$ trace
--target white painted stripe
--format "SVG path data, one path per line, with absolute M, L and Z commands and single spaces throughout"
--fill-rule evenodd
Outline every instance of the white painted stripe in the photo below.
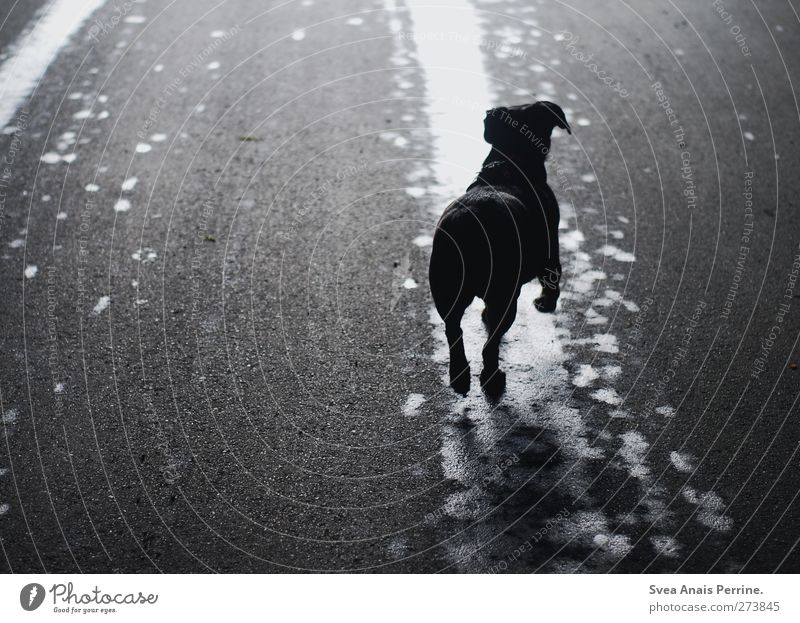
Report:
M 478 42 L 483 40 L 477 12 L 471 2 L 463 0 L 442 0 L 432 3 L 428 0 L 408 0 L 404 3 L 409 8 L 413 23 L 413 41 L 420 64 L 425 68 L 427 109 L 433 134 L 436 155 L 434 169 L 441 194 L 448 200 L 460 195 L 476 175 L 489 149 L 483 138 L 483 120 L 485 111 L 491 108 L 491 91 Z M 442 41 L 443 32 L 459 34 L 452 40 Z
M 8 57 L 0 66 L 0 126 L 6 126 L 13 118 L 15 113 L 25 102 L 59 51 L 71 36 L 94 10 L 103 4 L 106 0 L 53 0 L 30 29 L 21 34 L 13 46 Z

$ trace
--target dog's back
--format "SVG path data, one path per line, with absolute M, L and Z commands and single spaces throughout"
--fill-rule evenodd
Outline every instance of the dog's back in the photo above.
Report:
M 542 275 L 550 252 L 547 219 L 558 219 L 558 206 L 552 199 L 552 192 L 543 188 L 521 201 L 519 189 L 481 185 L 472 188 L 448 206 L 437 224 L 430 265 L 431 288 L 438 311 L 443 314 L 459 300 L 471 301 L 475 296 L 486 300 L 512 297 L 523 284 Z

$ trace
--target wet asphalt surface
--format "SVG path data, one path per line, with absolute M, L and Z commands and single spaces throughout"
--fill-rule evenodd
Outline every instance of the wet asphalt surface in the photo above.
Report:
M 291 571 L 604 572 L 800 572 L 798 482 L 800 323 L 798 180 L 798 20 L 790 5 L 725 2 L 725 16 L 711 2 L 601 8 L 590 2 L 528 4 L 509 0 L 474 2 L 492 101 L 512 104 L 539 97 L 562 104 L 575 132 L 554 137 L 549 180 L 562 205 L 564 296 L 554 317 L 541 317 L 529 306 L 536 288 L 523 291 L 521 318 L 503 346 L 510 387 L 496 403 L 474 390 L 463 400 L 446 388 L 444 338 L 427 289 L 428 240 L 441 204 L 432 167 L 437 136 L 427 114 L 425 71 L 415 56 L 413 16 L 403 3 L 312 2 L 268 3 L 150 0 L 132 5 L 116 26 L 111 1 L 94 13 L 52 62 L 37 91 L 0 138 L 8 172 L 2 222 L 0 521 L 1 568 L 6 572 L 268 572 Z M 3 26 L 3 54 L 39 4 L 31 2 Z M 476 377 L 481 328 L 475 312 L 464 324 Z

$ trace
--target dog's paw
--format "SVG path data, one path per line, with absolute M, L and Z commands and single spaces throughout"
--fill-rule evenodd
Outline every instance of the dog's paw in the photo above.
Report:
M 552 313 L 555 311 L 557 303 L 557 297 L 549 296 L 545 294 L 539 297 L 534 300 L 534 305 L 537 310 L 541 313 Z
M 450 377 L 450 385 L 453 390 L 460 395 L 465 396 L 468 394 L 470 388 L 471 378 L 470 367 L 462 368 L 460 372 L 454 373 L 451 370 Z
M 504 392 L 506 384 L 506 375 L 502 370 L 496 369 L 490 372 L 485 369 L 481 373 L 480 378 L 481 386 L 483 390 L 489 397 L 494 398 L 498 397 Z

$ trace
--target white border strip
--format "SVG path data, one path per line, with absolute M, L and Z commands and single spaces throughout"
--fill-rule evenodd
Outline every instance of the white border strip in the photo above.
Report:
M 16 112 L 27 100 L 36 87 L 50 64 L 56 57 L 59 51 L 81 25 L 106 0 L 54 0 L 40 13 L 34 25 L 23 32 L 12 46 L 8 57 L 0 66 L 0 126 L 6 126 L 13 118 Z

